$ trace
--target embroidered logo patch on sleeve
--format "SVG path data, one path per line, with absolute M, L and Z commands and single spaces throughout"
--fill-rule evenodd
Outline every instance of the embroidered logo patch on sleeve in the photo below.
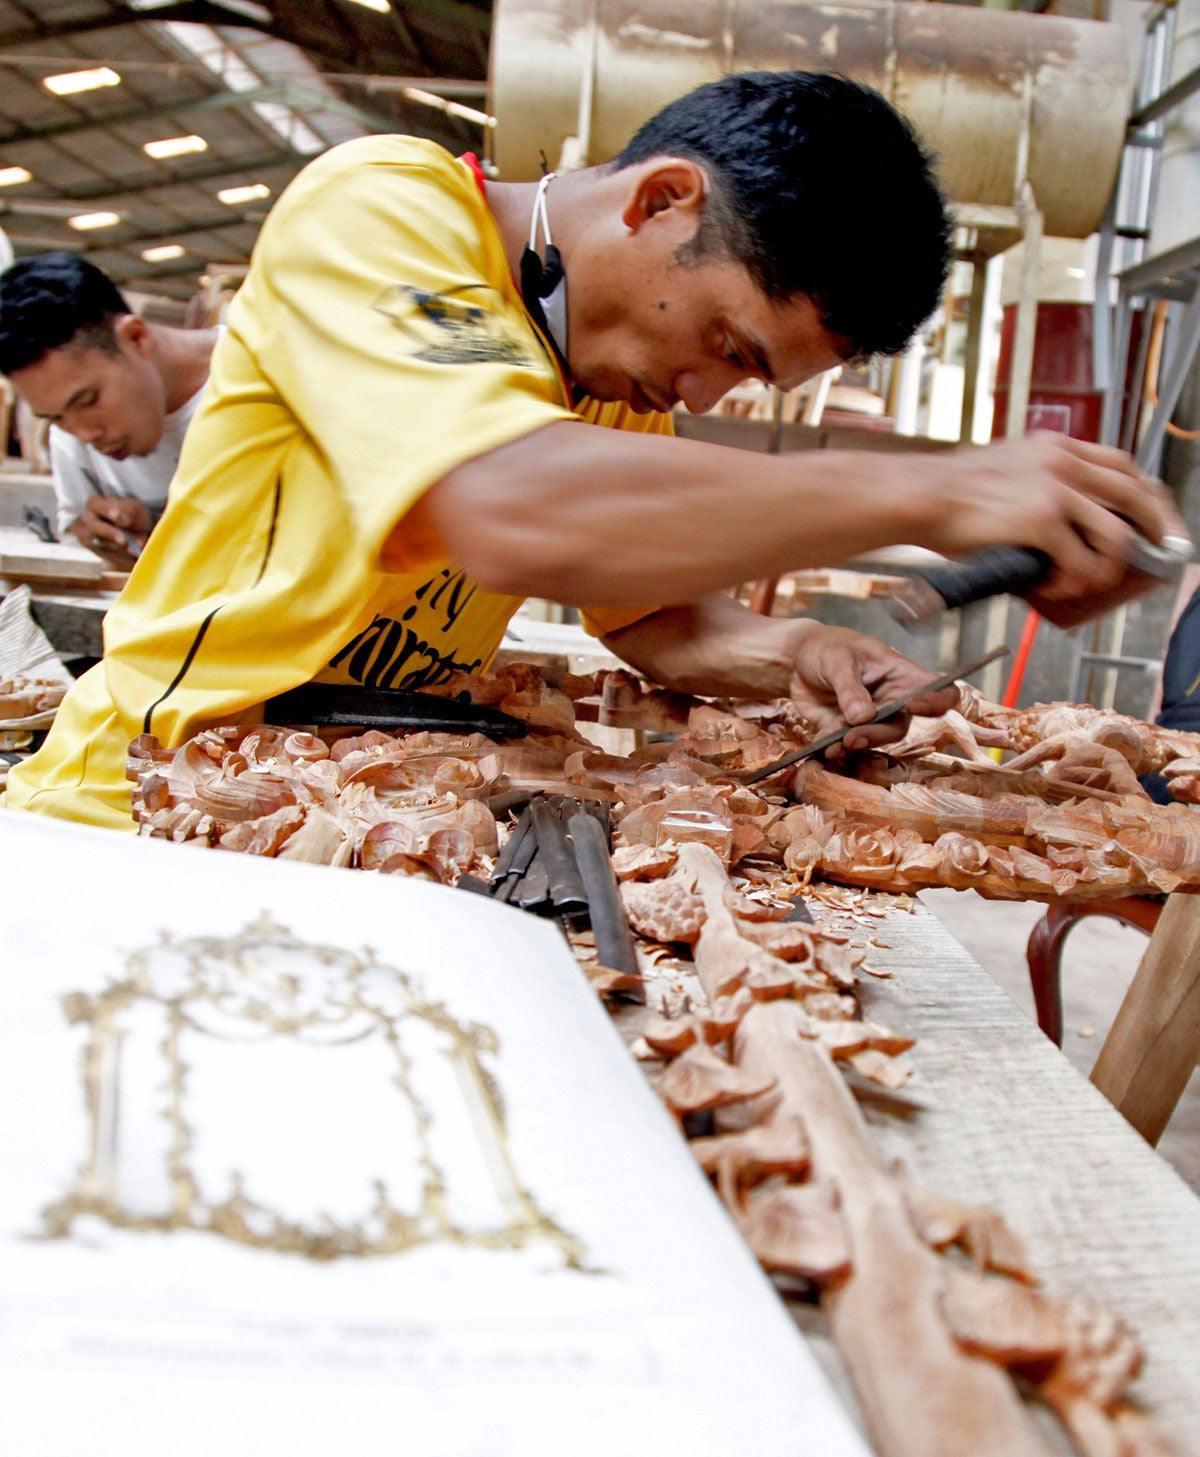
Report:
M 495 299 L 494 291 L 480 286 L 467 286 L 450 294 L 433 293 L 406 285 L 395 285 L 386 290 L 374 307 L 415 342 L 414 357 L 437 364 L 504 363 L 524 367 L 537 367 L 540 361 L 527 342 L 508 333 L 504 317 L 481 301 Z

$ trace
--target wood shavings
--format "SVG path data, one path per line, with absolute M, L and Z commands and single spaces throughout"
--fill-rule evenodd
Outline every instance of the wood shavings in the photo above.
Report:
M 581 965 L 593 988 L 602 996 L 611 996 L 621 993 L 635 992 L 641 989 L 641 979 L 629 973 L 602 966 L 595 962 L 583 961 Z

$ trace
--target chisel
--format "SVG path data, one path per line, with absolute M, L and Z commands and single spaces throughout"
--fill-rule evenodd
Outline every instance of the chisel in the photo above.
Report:
M 948 673 L 923 684 L 904 697 L 884 703 L 868 722 L 872 724 L 885 721 L 903 712 L 914 697 L 939 691 L 962 679 L 968 677 L 993 661 L 1008 654 L 1010 650 L 1007 645 L 1001 645 L 979 658 L 956 667 Z M 818 754 L 839 743 L 851 732 L 867 725 L 859 724 L 845 726 L 811 742 L 744 776 L 741 781 L 746 784 L 757 783 L 800 761 Z

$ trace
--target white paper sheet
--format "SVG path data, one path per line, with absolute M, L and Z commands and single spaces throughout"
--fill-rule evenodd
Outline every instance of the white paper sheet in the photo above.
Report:
M 861 1440 L 552 926 L 479 897 L 415 882 L 147 842 L 0 810 L 0 1446 L 8 1457 L 210 1457 L 213 1453 L 375 1457 L 672 1457 L 867 1457 Z

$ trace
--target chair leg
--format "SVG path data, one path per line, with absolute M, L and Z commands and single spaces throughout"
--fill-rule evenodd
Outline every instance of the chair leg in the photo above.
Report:
M 1091 1080 L 1149 1143 L 1156 1145 L 1200 1056 L 1200 896 L 1174 894 L 1169 899 L 1093 1069 Z
M 1064 941 L 1076 918 L 1076 908 L 1068 905 L 1051 905 L 1035 925 L 1027 942 L 1027 958 L 1038 1026 L 1060 1048 L 1063 1038 L 1063 1019 L 1061 985 L 1061 961 Z
M 1033 928 L 1027 944 L 1027 959 L 1038 1025 L 1058 1046 L 1062 1047 L 1063 1023 L 1061 984 L 1061 963 L 1066 936 L 1078 921 L 1090 915 L 1104 915 L 1149 934 L 1153 933 L 1162 909 L 1162 901 L 1149 897 L 1128 897 L 1071 904 L 1051 905 Z

